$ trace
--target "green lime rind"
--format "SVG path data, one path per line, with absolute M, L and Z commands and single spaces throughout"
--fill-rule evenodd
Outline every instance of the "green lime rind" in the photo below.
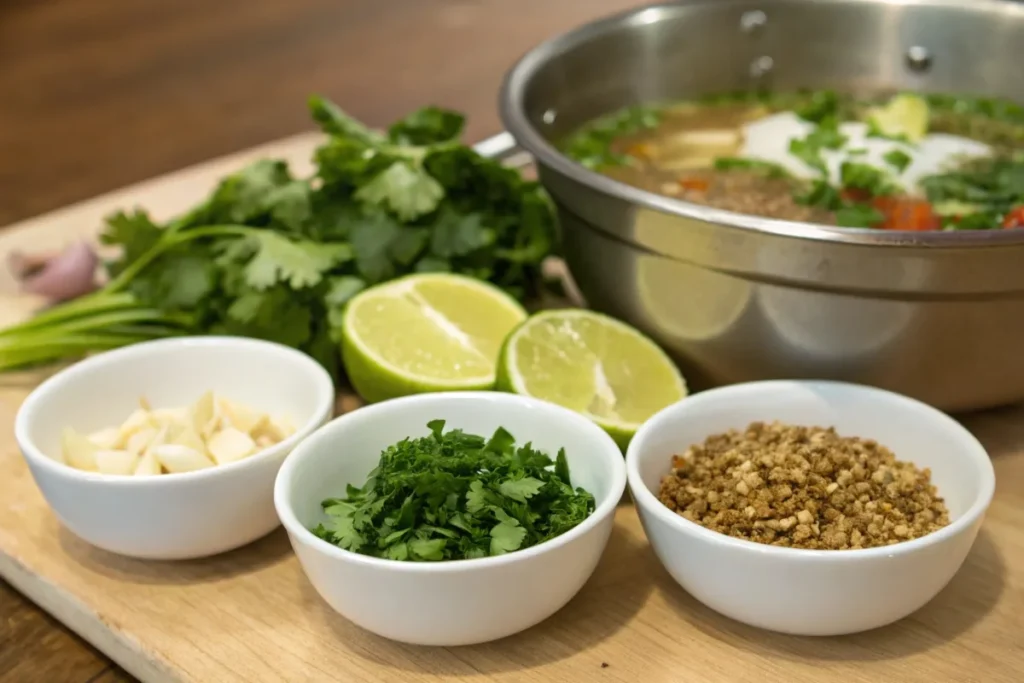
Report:
M 627 324 L 605 315 L 581 309 L 564 309 L 536 313 L 513 330 L 506 339 L 500 353 L 495 387 L 499 390 L 538 398 L 561 404 L 582 413 L 604 429 L 614 440 L 624 450 L 641 424 L 660 409 L 685 397 L 688 393 L 685 380 L 669 357 L 655 342 Z M 621 359 L 613 352 L 596 358 L 603 367 L 613 368 L 618 364 L 625 364 L 645 371 L 632 377 L 632 387 L 619 383 L 623 395 L 616 398 L 627 401 L 633 396 L 655 396 L 661 398 L 637 411 L 631 411 L 632 419 L 625 420 L 606 415 L 595 414 L 557 396 L 531 393 L 524 375 L 539 371 L 551 377 L 556 377 L 558 372 L 570 372 L 564 362 L 548 368 L 520 368 L 516 358 L 516 345 L 539 326 L 551 322 L 572 325 L 573 320 L 584 323 L 594 329 L 602 329 L 623 341 L 623 347 L 619 349 L 625 357 Z M 590 371 L 585 368 L 575 367 L 576 377 L 563 377 L 567 381 L 554 383 L 561 389 L 574 384 L 573 380 Z
M 450 391 L 489 390 L 494 388 L 497 358 L 484 373 L 479 371 L 464 377 L 423 375 L 384 358 L 375 347 L 376 340 L 363 338 L 357 330 L 358 316 L 372 314 L 370 307 L 364 313 L 362 307 L 373 302 L 395 298 L 423 283 L 436 287 L 451 285 L 451 302 L 463 297 L 474 297 L 477 304 L 490 299 L 487 305 L 498 314 L 497 329 L 487 335 L 497 346 L 509 330 L 527 317 L 527 311 L 514 299 L 493 285 L 473 278 L 449 274 L 436 273 L 411 275 L 364 290 L 348 302 L 342 326 L 341 355 L 351 385 L 364 401 L 372 403 L 413 394 Z M 386 329 L 387 337 L 410 334 L 405 325 L 399 319 L 391 329 Z

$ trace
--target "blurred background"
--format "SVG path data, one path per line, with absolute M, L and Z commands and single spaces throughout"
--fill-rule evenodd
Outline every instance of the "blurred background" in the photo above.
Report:
M 501 75 L 517 56 L 542 39 L 592 17 L 641 3 L 622 0 L 225 0 L 181 0 L 140 3 L 129 0 L 4 0 L 0 5 L 0 226 L 212 157 L 308 129 L 309 122 L 304 103 L 310 92 L 321 92 L 369 123 L 383 123 L 421 105 L 434 103 L 465 111 L 470 117 L 468 135 L 475 139 L 498 131 L 495 97 Z

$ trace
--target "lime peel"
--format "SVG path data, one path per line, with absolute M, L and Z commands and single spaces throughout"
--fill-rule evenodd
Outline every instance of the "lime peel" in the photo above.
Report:
M 688 395 L 685 381 L 665 352 L 651 340 L 627 324 L 599 313 L 581 309 L 565 309 L 536 313 L 515 329 L 506 340 L 500 356 L 497 383 L 499 389 L 567 405 L 565 398 L 531 391 L 527 377 L 533 373 L 555 376 L 561 371 L 566 376 L 554 380 L 559 391 L 573 385 L 572 379 L 580 380 L 591 392 L 583 404 L 568 405 L 601 426 L 624 448 L 641 423 L 659 409 Z M 570 332 L 593 357 L 593 365 L 586 369 L 580 361 L 571 366 L 570 349 L 565 349 L 565 361 L 552 368 L 521 368 L 518 346 L 543 324 L 558 323 L 571 327 L 575 321 L 577 328 L 589 328 L 606 341 L 616 338 L 624 357 L 589 347 L 579 334 L 579 329 Z M 646 393 L 661 394 L 664 399 L 659 405 L 644 406 L 642 418 L 628 419 L 622 417 L 619 405 Z M 626 373 L 619 379 L 633 381 L 639 391 L 617 396 L 609 376 L 617 364 L 640 370 L 640 374 Z M 538 346 L 557 351 L 557 339 L 544 340 L 543 334 L 530 340 Z M 597 414 L 591 409 L 595 402 L 610 406 L 609 414 Z M 649 388 L 655 388 L 655 392 L 645 392 Z
M 526 310 L 502 290 L 476 279 L 452 274 L 433 273 L 412 275 L 365 290 L 351 299 L 346 309 L 342 329 L 342 357 L 352 385 L 366 401 L 373 402 L 415 393 L 458 390 L 484 390 L 494 388 L 498 350 L 508 332 L 527 317 Z M 452 320 L 420 290 L 429 286 L 434 296 L 443 295 L 451 310 L 486 311 L 484 327 L 471 334 Z M 429 357 L 457 349 L 455 361 L 439 375 L 425 374 L 416 368 L 417 345 L 437 345 Z M 404 368 L 380 348 L 403 338 L 408 340 L 404 350 L 410 363 Z M 404 300 L 409 305 L 408 310 L 397 313 L 382 316 L 381 306 L 394 305 Z M 494 358 L 477 344 L 485 341 L 494 348 Z M 416 324 L 432 334 L 417 338 Z M 373 333 L 371 339 L 365 338 L 368 331 Z M 461 354 L 464 364 L 456 360 Z

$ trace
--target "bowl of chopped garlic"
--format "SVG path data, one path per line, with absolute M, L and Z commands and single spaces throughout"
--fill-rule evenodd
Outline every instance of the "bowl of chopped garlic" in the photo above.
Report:
M 15 437 L 38 487 L 63 526 L 86 542 L 113 553 L 145 559 L 186 559 L 212 555 L 242 546 L 272 531 L 280 523 L 273 505 L 273 486 L 278 469 L 293 447 L 332 416 L 335 390 L 330 376 L 319 363 L 299 351 L 270 342 L 232 337 L 183 337 L 142 343 L 93 356 L 61 371 L 44 381 L 22 404 L 15 421 Z
M 628 483 L 647 536 L 661 563 L 685 590 L 716 612 L 753 626 L 796 635 L 842 635 L 880 627 L 906 617 L 930 601 L 954 577 L 972 547 L 994 493 L 994 470 L 984 447 L 958 422 L 924 403 L 887 391 L 853 384 L 819 381 L 764 381 L 705 391 L 666 408 L 643 425 L 629 445 L 626 458 Z

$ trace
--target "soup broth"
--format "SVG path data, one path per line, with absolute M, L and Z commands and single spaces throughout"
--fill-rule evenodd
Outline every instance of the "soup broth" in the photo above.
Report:
M 565 141 L 563 151 L 583 165 L 632 186 L 685 201 L 758 216 L 846 227 L 917 231 L 1024 228 L 1024 154 L 1017 150 L 1024 140 L 1024 107 L 1002 100 L 902 93 L 889 96 L 842 95 L 828 90 L 793 93 L 754 92 L 724 95 L 700 100 L 628 108 L 588 123 Z

